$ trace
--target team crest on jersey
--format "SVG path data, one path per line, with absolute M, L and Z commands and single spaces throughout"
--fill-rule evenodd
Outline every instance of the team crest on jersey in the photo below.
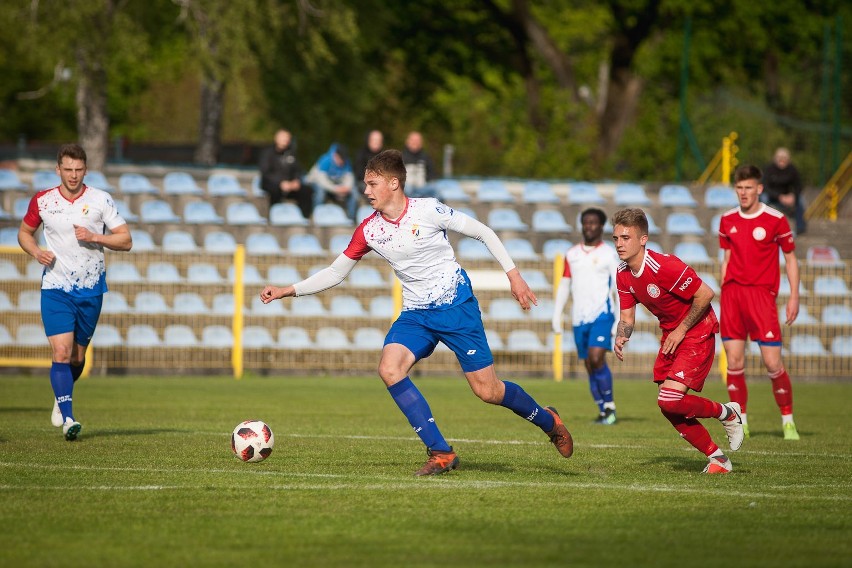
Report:
M 446 211 L 443 207 L 437 205 L 436 210 L 438 213 L 443 215 Z
M 417 224 L 413 225 L 411 231 L 413 236 L 418 237 L 419 235 L 419 225 L 415 225 Z
M 82 215 L 88 215 L 89 209 L 88 203 L 87 205 L 84 205 L 82 209 Z
M 766 230 L 762 227 L 755 227 L 753 230 L 752 234 L 754 239 L 758 241 L 762 241 L 766 236 Z
M 659 297 L 660 295 L 660 290 L 658 286 L 652 283 L 647 285 L 647 292 L 650 297 L 655 298 Z

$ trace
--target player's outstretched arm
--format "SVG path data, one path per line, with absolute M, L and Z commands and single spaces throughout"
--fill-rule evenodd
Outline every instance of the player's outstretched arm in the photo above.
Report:
M 635 305 L 630 308 L 620 311 L 620 320 L 617 325 L 617 331 L 613 350 L 617 358 L 622 361 L 624 360 L 624 355 L 623 351 L 625 346 L 633 332 L 635 321 Z
M 506 273 L 509 280 L 512 295 L 524 310 L 529 310 L 533 305 L 537 305 L 537 298 L 520 274 L 517 268 L 513 268 Z
M 268 304 L 274 300 L 295 296 L 295 288 L 291 285 L 289 286 L 279 287 L 268 285 L 261 291 L 260 296 L 261 301 L 265 304 Z
M 798 263 L 795 255 L 792 251 L 788 253 L 784 253 L 786 274 L 790 285 L 790 296 L 786 305 L 786 325 L 792 325 L 798 316 L 799 310 L 799 287 L 800 279 Z

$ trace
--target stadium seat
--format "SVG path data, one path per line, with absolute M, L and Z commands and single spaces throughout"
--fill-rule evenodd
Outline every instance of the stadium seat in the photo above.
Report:
M 123 345 L 124 341 L 119 330 L 116 326 L 109 324 L 99 323 L 96 328 L 92 340 L 93 346 L 100 348 L 118 347 Z
M 168 253 L 193 253 L 198 251 L 199 249 L 192 234 L 183 230 L 171 230 L 164 233 L 162 240 L 162 251 Z
M 528 181 L 523 185 L 522 202 L 532 204 L 557 204 L 560 202 L 559 197 L 554 192 L 551 184 L 546 182 L 538 181 Z
M 808 264 L 812 266 L 842 267 L 846 265 L 841 258 L 837 249 L 832 246 L 810 246 L 807 250 L 806 257 Z
M 0 203 L 0 221 L 3 221 L 12 219 L 12 215 L 4 209 L 4 207 L 2 203 Z
M 513 298 L 501 298 L 493 298 L 488 304 L 487 319 L 494 321 L 515 321 L 528 319 L 527 314 Z
M 515 260 L 539 260 L 539 256 L 535 251 L 532 242 L 525 238 L 517 237 L 517 238 L 504 239 L 504 244 L 512 259 Z
M 797 334 L 790 337 L 789 350 L 792 355 L 809 356 L 825 356 L 827 353 L 820 339 L 816 335 L 808 334 Z
M 457 246 L 457 251 L 459 258 L 467 260 L 474 260 L 491 259 L 492 255 L 487 248 L 484 243 L 470 237 L 462 237 Z
M 228 204 L 225 217 L 228 224 L 233 225 L 266 225 L 267 221 L 259 212 L 254 204 L 249 202 L 236 202 Z
M 12 217 L 16 220 L 22 220 L 25 216 L 29 207 L 31 199 L 30 197 L 19 197 L 14 200 L 12 210 Z M 16 237 L 16 246 L 17 244 L 17 236 Z M 17 235 L 17 229 L 15 234 Z
M 187 282 L 191 284 L 209 285 L 210 284 L 222 284 L 224 281 L 217 267 L 213 264 L 202 262 L 189 264 L 187 268 Z
M 726 209 L 734 208 L 739 206 L 739 201 L 735 191 L 730 187 L 723 185 L 710 186 L 705 192 L 704 199 L 705 206 L 709 208 Z
M 660 342 L 654 333 L 641 331 L 634 332 L 629 341 L 625 347 L 625 352 L 630 353 L 645 354 L 658 353 L 660 346 Z
M 165 195 L 203 195 L 203 189 L 199 187 L 194 179 L 189 173 L 183 172 L 167 172 L 163 178 L 163 186 Z
M 512 203 L 514 198 L 502 180 L 483 180 L 480 184 L 477 191 L 477 198 L 480 203 Z
M 142 222 L 147 223 L 181 223 L 181 218 L 174 213 L 170 204 L 164 200 L 154 199 L 142 203 L 140 207 L 140 217 Z
M 115 192 L 115 187 L 109 183 L 104 174 L 100 171 L 88 170 L 84 178 L 84 183 L 88 186 L 96 188 L 111 193 Z
M 605 203 L 605 199 L 600 194 L 597 188 L 594 184 L 587 182 L 576 182 L 570 184 L 569 195 L 568 202 L 573 205 L 601 205 Z
M 154 243 L 153 238 L 149 232 L 143 229 L 133 228 L 132 231 L 132 252 L 151 252 L 157 250 L 158 247 Z
M 349 273 L 347 280 L 350 285 L 357 288 L 384 288 L 388 285 L 381 273 L 377 268 L 369 266 L 357 266 Z
M 529 269 L 524 269 L 522 272 L 522 276 L 532 290 L 539 291 L 548 291 L 553 287 L 545 275 L 541 270 Z
M 720 287 L 718 281 L 714 275 L 707 272 L 698 272 L 698 275 L 704 283 L 708 285 L 716 294 L 717 299 L 720 293 Z M 680 260 L 684 260 L 682 256 Z
M 369 205 L 364 204 L 358 207 L 356 211 L 356 222 L 360 224 L 362 221 L 374 213 L 376 211 Z
M 838 276 L 828 276 L 822 275 L 816 277 L 813 282 L 813 290 L 816 295 L 821 296 L 847 296 L 850 292 L 843 278 Z
M 340 328 L 327 326 L 317 329 L 315 340 L 315 348 L 323 350 L 346 350 L 352 347 L 344 330 Z
M 177 267 L 173 263 L 165 261 L 151 262 L 147 268 L 146 277 L 149 282 L 158 283 L 179 283 L 183 282 L 183 278 L 181 277 Z
M 275 342 L 270 332 L 266 327 L 258 326 L 246 326 L 243 330 L 242 342 L 245 348 L 255 349 L 270 348 L 275 346 Z
M 488 212 L 487 225 L 492 229 L 496 231 L 527 231 L 528 225 L 522 221 L 518 213 L 513 209 L 497 207 L 492 209 Z
M 163 344 L 167 347 L 177 347 L 181 348 L 196 347 L 200 344 L 191 327 L 184 324 L 170 324 L 165 327 L 163 335 Z
M 59 175 L 53 170 L 38 170 L 33 173 L 32 180 L 32 189 L 36 191 L 52 188 L 58 186 L 61 182 Z
M 19 293 L 17 303 L 17 307 L 18 311 L 23 312 L 37 313 L 41 311 L 41 290 L 24 290 Z
M 696 207 L 697 203 L 691 194 L 688 188 L 682 185 L 677 185 L 671 184 L 660 187 L 658 200 L 660 205 L 667 207 Z
M 242 187 L 234 174 L 224 173 L 216 173 L 210 175 L 207 180 L 207 191 L 208 195 L 217 197 L 222 196 L 247 196 L 247 191 Z
M 122 194 L 158 194 L 157 188 L 151 184 L 150 180 L 145 175 L 137 173 L 125 173 L 120 175 L 119 180 L 119 188 Z
M 5 291 L 0 290 L 0 312 L 8 312 L 15 311 L 16 307 L 11 301 L 8 295 Z M 2 345 L 1 341 L 0 345 Z
M 719 233 L 721 214 L 717 214 L 712 217 L 710 224 L 710 230 L 713 235 L 717 235 Z
M 16 264 L 9 260 L 0 259 L 0 281 L 15 281 L 22 280 L 23 276 L 18 269 Z
M 706 231 L 701 226 L 697 218 L 691 213 L 671 213 L 666 220 L 666 230 L 669 235 L 694 235 L 699 236 L 704 235 Z
M 558 256 L 562 256 L 574 245 L 570 240 L 555 238 L 557 239 L 550 239 L 544 242 L 542 248 L 542 253 L 546 260 L 550 261 Z
M 541 209 L 533 212 L 532 219 L 532 230 L 536 232 L 568 233 L 572 231 L 572 227 L 567 223 L 561 211 L 550 209 Z
M 278 340 L 277 345 L 283 349 L 300 350 L 313 348 L 313 343 L 307 330 L 301 327 L 295 326 L 286 326 L 280 328 L 278 332 Z
M 541 341 L 535 331 L 527 329 L 515 329 L 508 332 L 506 343 L 506 350 L 512 352 L 542 352 L 546 351 L 546 347 Z
M 782 273 L 780 279 L 778 294 L 780 296 L 790 296 L 790 285 L 786 275 Z M 804 284 L 800 280 L 799 287 L 799 297 L 809 295 L 809 291 L 807 290 Z
M 651 205 L 652 201 L 646 194 L 644 189 L 641 185 L 632 183 L 623 183 L 616 185 L 614 192 L 614 203 L 618 206 L 637 206 L 646 207 Z
M 44 327 L 40 324 L 20 324 L 16 331 L 16 339 L 15 343 L 19 346 L 34 347 L 47 346 L 49 343 L 45 333 Z
M 131 312 L 130 307 L 123 293 L 118 291 L 112 290 L 103 295 L 103 300 L 101 312 L 105 314 L 123 314 Z
M 315 296 L 301 296 L 292 299 L 290 311 L 294 317 L 324 317 L 328 315 L 327 311 L 322 304 L 321 300 Z
M 232 333 L 230 328 L 223 325 L 208 325 L 203 328 L 201 342 L 204 347 L 220 349 L 233 347 L 234 342 Z
M 210 202 L 195 200 L 186 203 L 183 210 L 183 218 L 185 223 L 190 224 L 216 225 L 224 223 L 224 219 L 216 211 L 214 207 Z
M 115 199 L 114 201 L 117 210 L 119 214 L 123 219 L 129 223 L 135 223 L 139 221 L 139 216 L 131 211 L 130 207 L 125 200 L 121 199 Z M 133 232 L 134 242 L 135 247 L 135 231 Z
M 712 263 L 713 261 L 702 243 L 696 242 L 688 242 L 682 241 L 675 244 L 673 254 L 687 264 L 696 263 Z
M 262 285 L 266 283 L 256 266 L 251 264 L 245 264 L 243 270 L 243 285 Z M 228 268 L 227 277 L 229 283 L 234 283 L 235 269 L 233 265 Z
M 260 297 L 254 293 L 251 297 L 250 313 L 255 316 L 268 317 L 283 317 L 287 315 L 284 301 L 273 301 L 268 304 L 264 304 Z
M 848 357 L 852 356 L 852 336 L 845 335 L 843 336 L 837 336 L 832 339 L 831 348 L 831 353 L 837 356 Z
M 485 331 L 486 340 L 489 346 L 492 351 L 501 351 L 505 350 L 505 345 L 503 341 L 501 336 L 498 331 L 494 329 L 486 328 Z
M 0 168 L 0 191 L 23 191 L 28 189 L 27 185 L 23 183 L 15 171 L 8 169 Z
M 352 237 L 352 233 L 341 233 L 330 236 L 328 249 L 331 254 L 338 255 L 342 253 L 348 246 Z
M 260 185 L 261 178 L 259 174 L 253 176 L 250 186 L 250 192 L 252 197 L 263 197 L 267 195 L 263 190 Z
M 472 208 L 464 206 L 454 208 L 454 211 L 458 213 L 462 213 L 474 219 L 478 220 L 478 217 L 476 213 Z
M 249 235 L 246 239 L 246 252 L 250 255 L 276 255 L 281 254 L 282 250 L 275 235 L 263 232 L 265 233 L 254 233 Z
M 371 299 L 369 309 L 370 316 L 374 318 L 387 319 L 393 318 L 395 314 L 394 303 L 392 296 L 382 295 L 384 296 L 376 296 Z
M 109 261 L 106 266 L 106 273 L 107 281 L 113 283 L 140 283 L 145 280 L 140 274 L 135 264 L 124 261 Z
M 651 323 L 658 324 L 658 320 L 652 315 L 644 305 L 637 304 L 635 312 L 635 321 L 638 323 Z M 718 314 L 718 310 L 716 313 Z
M 36 260 L 34 259 L 27 263 L 24 274 L 24 279 L 35 282 L 41 282 L 45 267 Z
M 206 234 L 204 240 L 204 249 L 207 253 L 218 254 L 232 254 L 236 250 L 237 244 L 233 235 L 223 231 L 213 231 Z
M 800 304 L 798 314 L 794 324 L 808 325 L 811 324 L 819 324 L 820 322 L 810 314 L 806 304 Z M 786 304 L 778 306 L 778 313 L 779 321 L 783 324 L 786 320 Z
M 457 180 L 449 179 L 442 179 L 440 180 L 436 180 L 434 184 L 438 194 L 438 198 L 443 202 L 451 201 L 462 202 L 470 202 L 470 196 L 466 193 Z
M 145 324 L 134 324 L 129 326 L 127 333 L 127 338 L 126 342 L 127 346 L 132 347 L 146 348 L 159 347 L 163 346 L 156 330 L 151 325 Z
M 846 305 L 840 304 L 829 304 L 822 309 L 822 323 L 826 325 L 852 325 L 852 308 Z
M 163 314 L 170 313 L 171 310 L 161 293 L 154 291 L 142 291 L 137 293 L 134 302 L 134 311 L 139 314 Z
M 576 345 L 574 339 L 573 331 L 569 329 L 570 330 L 564 330 L 562 334 L 562 353 L 571 353 L 576 352 Z M 555 334 L 549 333 L 545 342 L 546 351 L 553 352 L 555 344 L 554 335 Z
M 4 324 L 0 324 L 0 345 L 12 345 L 16 342 L 14 338 L 7 327 Z
M 293 284 L 302 280 L 300 273 L 296 267 L 289 265 L 273 265 L 268 270 L 267 278 L 270 284 L 279 285 Z
M 214 296 L 211 303 L 212 311 L 215 315 L 229 316 L 233 316 L 235 310 L 234 297 L 232 293 L 226 292 L 224 293 L 219 293 Z M 245 309 L 241 310 L 245 313 Z
M 382 350 L 386 333 L 381 329 L 373 327 L 358 327 L 353 334 L 352 348 L 360 350 L 373 350 L 378 351 Z
M 646 211 L 646 217 L 649 225 L 648 230 L 649 235 L 657 235 L 662 233 L 662 231 L 658 225 L 655 222 L 652 216 Z M 608 220 L 605 226 L 605 233 L 608 231 L 611 235 L 612 229 L 612 225 Z
M 288 202 L 274 203 L 269 210 L 269 220 L 271 225 L 276 226 L 306 226 L 310 223 L 302 214 L 301 209 L 294 203 Z
M 287 249 L 290 254 L 297 256 L 323 256 L 325 252 L 316 236 L 312 234 L 294 234 L 289 237 L 288 242 Z
M 192 292 L 182 292 L 174 295 L 173 300 L 174 307 L 173 310 L 175 314 L 198 315 L 204 315 L 208 314 L 210 310 L 204 300 L 199 294 Z
M 333 296 L 330 303 L 329 316 L 340 318 L 361 317 L 365 317 L 368 315 L 361 303 L 356 297 L 349 295 L 339 294 Z
M 351 227 L 354 223 L 347 215 L 342 207 L 333 203 L 324 203 L 316 206 L 312 214 L 313 225 L 320 227 Z
M 538 305 L 532 305 L 528 313 L 530 318 L 534 321 L 545 321 L 549 322 L 551 321 L 554 309 L 554 301 L 549 298 L 538 298 Z

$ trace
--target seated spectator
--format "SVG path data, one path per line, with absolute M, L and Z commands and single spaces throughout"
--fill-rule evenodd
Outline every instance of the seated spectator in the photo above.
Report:
M 353 170 L 345 146 L 334 142 L 327 152 L 320 156 L 307 175 L 306 181 L 313 185 L 315 207 L 325 202 L 326 198 L 330 198 L 337 203 L 345 207 L 350 218 L 355 219 L 358 199 Z
M 804 207 L 801 194 L 803 189 L 800 175 L 796 167 L 792 164 L 789 150 L 782 147 L 776 150 L 772 162 L 764 168 L 763 175 L 764 194 L 769 205 L 781 211 L 786 215 L 795 218 L 796 234 L 802 234 L 806 232 L 806 222 L 804 218 Z
M 436 178 L 434 163 L 431 158 L 425 151 L 423 147 L 423 138 L 421 132 L 413 131 L 408 134 L 402 154 L 407 173 L 406 188 L 406 194 L 410 197 L 437 197 L 437 190 L 429 184 Z
M 270 207 L 284 199 L 290 199 L 296 201 L 304 217 L 310 218 L 313 207 L 313 199 L 310 187 L 302 187 L 302 169 L 297 159 L 295 151 L 295 142 L 290 132 L 284 129 L 279 129 L 275 134 L 274 145 L 264 150 L 259 163 L 261 178 L 260 186 L 269 196 Z

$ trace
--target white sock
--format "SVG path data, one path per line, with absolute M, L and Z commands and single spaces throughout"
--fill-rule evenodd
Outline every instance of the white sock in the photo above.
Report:
M 614 402 L 605 402 L 604 405 L 604 409 L 610 409 L 614 411 L 615 411 L 616 407 Z
M 710 459 L 726 458 L 725 457 L 724 453 L 721 451 L 722 450 L 717 448 L 717 450 L 707 457 Z
M 746 425 L 747 423 L 747 416 L 745 412 L 742 412 L 740 416 L 741 416 L 742 421 L 743 425 Z
M 794 424 L 792 412 L 791 414 L 782 415 L 782 426 L 788 424 Z

